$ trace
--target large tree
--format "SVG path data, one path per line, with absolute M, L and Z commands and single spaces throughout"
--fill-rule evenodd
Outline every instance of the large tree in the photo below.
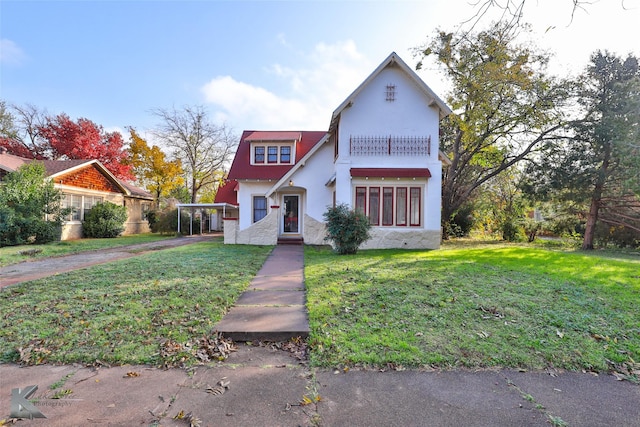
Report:
M 516 43 L 517 34 L 506 25 L 498 24 L 471 37 L 467 35 L 456 35 L 441 31 L 421 51 L 422 59 L 434 54 L 443 68 L 453 87 L 446 99 L 453 111 L 443 123 L 441 139 L 442 150 L 451 158 L 451 165 L 445 168 L 442 186 L 442 210 L 443 226 L 447 224 L 460 208 L 470 202 L 479 188 L 493 178 L 523 161 L 544 144 L 554 140 L 555 134 L 563 128 L 562 113 L 562 103 L 566 96 L 564 86 L 556 82 L 545 74 L 548 57 L 544 54 L 537 53 L 533 48 Z
M 102 127 L 87 119 L 81 118 L 74 122 L 66 113 L 53 117 L 48 117 L 45 124 L 39 127 L 40 136 L 48 142 L 49 156 L 52 160 L 67 159 L 97 159 L 111 172 L 118 178 L 129 180 L 133 178 L 130 167 L 127 163 L 128 155 L 122 136 L 119 132 L 106 132 Z
M 180 160 L 175 160 L 171 161 L 167 160 L 165 153 L 156 145 L 149 147 L 146 140 L 139 136 L 134 128 L 130 128 L 130 158 L 129 162 L 132 167 L 132 171 L 139 183 L 146 187 L 154 195 L 156 200 L 169 195 L 175 188 L 180 187 L 184 184 L 183 171 Z
M 582 217 L 586 220 L 582 249 L 593 249 L 597 223 L 603 223 L 615 227 L 626 227 L 640 233 L 640 69 L 637 58 L 630 55 L 624 60 L 608 52 L 598 52 L 592 55 L 590 64 L 579 80 L 578 100 L 580 109 L 576 118 L 572 123 L 572 133 L 565 143 L 552 146 L 541 156 L 537 165 L 529 169 L 530 187 L 536 189 L 539 194 L 552 195 L 558 200 L 583 207 Z
M 43 160 L 96 159 L 105 165 L 116 177 L 128 180 L 133 178 L 129 166 L 126 162 L 128 155 L 121 134 L 117 132 L 106 132 L 103 127 L 85 118 L 81 118 L 75 121 L 65 114 L 51 116 L 34 106 L 28 104 L 24 106 L 12 106 L 12 110 L 4 113 L 5 122 L 12 125 L 0 127 L 0 144 L 13 154 L 18 156 Z
M 155 131 L 155 135 L 171 149 L 175 158 L 179 159 L 185 172 L 187 185 L 191 193 L 191 203 L 196 203 L 198 199 L 198 193 L 205 188 L 216 187 L 224 175 L 225 171 L 237 145 L 237 138 L 226 125 L 216 125 L 209 120 L 207 111 L 201 106 L 186 106 L 181 110 L 173 109 L 157 109 L 152 112 L 160 119 L 160 123 Z
M 0 146 L 6 147 L 8 151 L 15 155 L 27 158 L 44 159 L 49 158 L 49 152 L 46 141 L 41 138 L 40 129 L 46 123 L 46 112 L 33 105 L 29 104 L 22 106 L 13 105 L 9 106 L 3 103 L 5 125 L 0 130 Z

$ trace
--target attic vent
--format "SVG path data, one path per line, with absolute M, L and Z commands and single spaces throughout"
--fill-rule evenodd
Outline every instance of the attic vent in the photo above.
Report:
M 392 84 L 388 84 L 386 87 L 386 101 L 391 102 L 395 101 L 396 91 L 396 85 Z

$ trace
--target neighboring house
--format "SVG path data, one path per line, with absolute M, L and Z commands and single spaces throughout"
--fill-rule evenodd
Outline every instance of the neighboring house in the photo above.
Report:
M 307 244 L 323 244 L 325 235 L 323 215 L 328 206 L 344 203 L 367 214 L 372 225 L 372 238 L 360 248 L 438 248 L 441 240 L 441 192 L 442 160 L 447 159 L 439 152 L 439 122 L 452 111 L 444 103 L 397 54 L 393 53 L 333 112 L 328 132 L 292 131 L 244 131 L 226 183 L 217 191 L 216 204 L 225 208 L 224 242 L 235 244 L 276 244 L 279 239 L 301 239 Z
M 60 190 L 63 194 L 62 207 L 69 207 L 74 209 L 63 223 L 61 240 L 82 238 L 82 222 L 85 216 L 96 203 L 107 201 L 127 207 L 128 217 L 124 234 L 133 234 L 151 232 L 145 214 L 151 209 L 153 202 L 153 196 L 149 193 L 132 185 L 119 180 L 97 160 L 37 160 L 43 163 L 48 177 L 54 182 L 54 187 Z M 36 160 L 27 159 L 12 155 L 7 153 L 6 149 L 0 147 L 0 180 L 8 173 L 17 170 L 20 166 Z

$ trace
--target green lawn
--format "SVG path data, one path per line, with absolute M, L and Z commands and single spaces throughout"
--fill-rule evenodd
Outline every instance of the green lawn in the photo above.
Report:
M 391 250 L 360 251 L 356 256 L 338 256 L 326 248 L 307 247 L 305 273 L 311 329 L 310 346 L 313 365 L 328 367 L 355 366 L 386 367 L 506 367 L 530 369 L 553 368 L 618 371 L 637 381 L 640 358 L 640 256 L 626 255 L 619 259 L 578 252 L 566 252 L 520 246 L 466 244 L 461 246 L 449 245 L 438 251 L 413 251 Z
M 311 331 L 311 363 L 323 367 L 489 367 L 540 369 L 548 367 L 618 372 L 637 382 L 640 371 L 640 257 L 637 253 L 571 252 L 526 246 L 464 242 L 433 251 L 376 250 L 359 252 L 356 256 L 338 256 L 326 247 L 305 247 L 305 275 Z M 0 361 L 20 361 L 24 363 L 143 363 L 168 366 L 197 363 L 204 345 L 201 337 L 210 336 L 214 325 L 248 285 L 270 251 L 270 247 L 223 245 L 219 240 L 150 253 L 129 259 L 9 287 L 0 291 Z
M 55 242 L 47 244 L 12 246 L 0 248 L 0 267 L 35 259 L 73 254 L 85 251 L 102 249 L 144 243 L 149 243 L 174 237 L 175 236 L 154 234 L 142 234 L 122 236 L 111 239 L 85 239 Z
M 32 364 L 49 362 L 58 363 L 74 362 L 119 364 L 138 363 L 170 366 L 183 363 L 195 363 L 198 350 L 209 351 L 208 342 L 200 342 L 201 337 L 210 337 L 213 327 L 248 285 L 261 266 L 270 251 L 271 247 L 223 245 L 220 241 L 194 244 L 142 255 L 137 257 L 9 287 L 0 291 L 0 361 L 18 361 Z

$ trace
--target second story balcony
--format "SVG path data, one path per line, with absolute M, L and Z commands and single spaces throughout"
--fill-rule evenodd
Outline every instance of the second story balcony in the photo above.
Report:
M 431 156 L 431 136 L 350 136 L 350 156 L 409 156 L 413 157 L 418 156 Z

